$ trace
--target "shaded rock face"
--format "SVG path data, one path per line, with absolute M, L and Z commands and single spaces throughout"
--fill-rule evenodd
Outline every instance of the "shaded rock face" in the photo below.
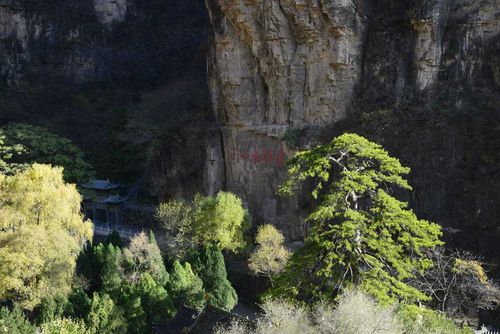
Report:
M 191 153 L 178 148 L 173 156 L 169 143 L 174 147 L 187 138 L 181 138 L 184 134 L 179 129 L 199 126 L 198 120 L 205 122 L 205 113 L 209 121 L 214 118 L 210 110 L 207 86 L 205 53 L 209 28 L 208 14 L 203 0 L 52 0 L 48 1 L 30 0 L 0 0 L 0 126 L 8 122 L 24 122 L 46 127 L 52 131 L 71 139 L 85 151 L 87 158 L 95 167 L 100 177 L 132 182 L 143 174 L 154 175 L 151 184 L 172 184 L 166 181 L 172 174 L 174 167 L 160 180 L 166 156 L 176 159 L 181 155 Z M 156 186 L 154 194 L 162 198 L 179 191 Z M 204 191 L 202 173 L 200 169 L 198 179 L 191 181 L 200 185 L 199 191 Z M 204 141 L 199 139 L 196 150 L 206 147 Z M 202 154 L 203 160 L 192 165 L 202 166 L 208 154 Z M 163 162 L 155 165 L 150 160 Z M 174 160 L 172 166 L 180 165 Z M 182 161 L 191 161 L 183 156 Z M 178 173 L 185 172 L 182 166 Z
M 437 221 L 448 228 L 448 237 L 466 241 L 465 235 L 497 237 L 498 216 L 497 201 L 500 184 L 497 180 L 500 164 L 499 135 L 500 0 L 421 0 L 407 1 L 385 0 L 207 0 L 213 30 L 212 47 L 209 57 L 209 83 L 214 111 L 222 127 L 227 187 L 246 199 L 258 222 L 271 222 L 282 227 L 291 240 L 305 231 L 294 217 L 305 204 L 301 199 L 285 202 L 275 196 L 276 187 L 286 176 L 284 165 L 266 157 L 277 152 L 289 157 L 296 148 L 303 149 L 327 140 L 346 130 L 355 131 L 383 144 L 413 170 L 411 180 L 415 189 L 408 199 L 420 215 Z M 290 136 L 297 133 L 291 144 Z

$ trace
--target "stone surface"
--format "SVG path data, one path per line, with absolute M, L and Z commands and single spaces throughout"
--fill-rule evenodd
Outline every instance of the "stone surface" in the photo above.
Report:
M 106 25 L 110 25 L 114 23 L 119 23 L 124 21 L 127 10 L 127 0 L 94 0 L 93 3 L 95 11 L 100 22 Z
M 275 194 L 277 184 L 287 176 L 282 164 L 260 162 L 266 157 L 258 152 L 282 150 L 288 158 L 295 148 L 308 148 L 346 130 L 356 131 L 382 143 L 414 170 L 410 178 L 416 189 L 408 199 L 420 215 L 439 222 L 450 231 L 459 231 L 458 239 L 474 230 L 476 234 L 497 235 L 499 209 L 495 203 L 500 187 L 494 176 L 499 174 L 500 160 L 496 150 L 500 148 L 497 136 L 500 66 L 500 0 L 447 0 L 415 1 L 383 0 L 374 1 L 352 0 L 207 0 L 213 30 L 212 47 L 209 56 L 209 83 L 215 115 L 222 126 L 227 188 L 245 198 L 258 223 L 271 222 L 282 227 L 291 240 L 305 231 L 296 217 L 304 214 L 305 201 L 298 199 L 284 204 Z M 295 146 L 288 142 L 293 130 L 299 134 Z M 248 153 L 248 161 L 240 158 Z M 481 246 L 468 244 L 469 249 Z M 478 232 L 482 227 L 490 232 Z

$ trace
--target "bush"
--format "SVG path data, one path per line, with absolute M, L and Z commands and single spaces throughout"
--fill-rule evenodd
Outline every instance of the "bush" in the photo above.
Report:
M 314 334 L 318 333 L 307 310 L 297 305 L 292 304 L 282 300 L 267 300 L 262 306 L 264 313 L 263 318 L 258 321 L 256 333 L 261 334 L 279 334 L 283 333 L 298 334 Z
M 312 311 L 301 304 L 294 304 L 287 300 L 268 300 L 261 306 L 264 313 L 257 323 L 256 329 L 252 329 L 243 322 L 235 320 L 226 328 L 219 328 L 216 334 L 318 334 L 445 334 L 472 334 L 471 329 L 458 329 L 451 320 L 442 315 L 430 310 L 414 306 L 402 305 L 395 307 L 387 307 L 377 304 L 373 298 L 358 290 L 351 290 L 341 296 L 336 306 L 322 302 L 316 305 Z
M 320 304 L 316 307 L 314 315 L 319 332 L 326 334 L 332 333 L 353 334 L 393 334 L 402 333 L 402 327 L 392 308 L 383 307 L 377 304 L 372 298 L 357 290 L 353 290 L 348 292 L 342 296 L 335 310 L 329 304 Z
M 458 328 L 451 319 L 447 318 L 445 315 L 429 309 L 418 307 L 414 305 L 400 305 L 397 312 L 398 316 L 401 320 L 406 334 L 471 334 L 474 332 L 469 328 Z
M 85 325 L 83 321 L 78 319 L 73 319 L 66 318 L 62 319 L 58 319 L 42 324 L 40 328 L 41 334 L 95 334 L 88 330 Z

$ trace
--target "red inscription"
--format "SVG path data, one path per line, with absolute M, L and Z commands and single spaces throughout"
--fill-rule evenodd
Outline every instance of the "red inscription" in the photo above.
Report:
M 282 147 L 277 150 L 271 148 L 255 149 L 248 151 L 242 151 L 234 154 L 234 161 L 248 161 L 254 164 L 275 164 L 279 166 L 284 166 L 286 162 L 286 157 L 284 149 Z

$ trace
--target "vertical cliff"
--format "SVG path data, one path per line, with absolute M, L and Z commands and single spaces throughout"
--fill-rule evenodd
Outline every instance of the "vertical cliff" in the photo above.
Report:
M 397 1 L 393 0 L 206 0 L 213 28 L 212 46 L 209 58 L 209 85 L 215 114 L 222 127 L 227 187 L 247 200 L 259 222 L 272 222 L 285 228 L 291 238 L 302 232 L 293 217 L 304 201 L 298 200 L 286 203 L 275 197 L 276 186 L 284 177 L 283 155 L 287 158 L 296 148 L 305 148 L 330 139 L 333 134 L 348 130 L 355 131 L 381 142 L 413 169 L 412 179 L 415 189 L 410 200 L 419 213 L 446 226 L 449 238 L 475 231 L 478 235 L 496 233 L 498 207 L 495 203 L 500 186 L 497 180 L 500 164 L 498 152 L 499 91 L 500 43 L 500 1 L 442 0 Z

